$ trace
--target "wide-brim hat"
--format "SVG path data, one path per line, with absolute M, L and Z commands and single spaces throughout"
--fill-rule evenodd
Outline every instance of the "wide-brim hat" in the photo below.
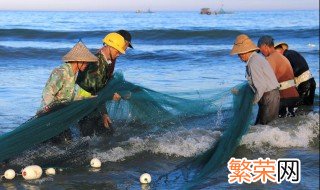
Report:
M 84 44 L 82 41 L 80 41 L 64 56 L 63 57 L 63 61 L 66 62 L 78 61 L 89 62 L 97 62 L 98 60 L 98 58 L 93 54 L 90 51 Z
M 279 43 L 275 43 L 274 48 L 278 48 L 276 47 L 281 46 L 283 50 L 287 50 L 289 47 L 287 43 L 283 42 L 277 42 Z
M 240 54 L 246 53 L 252 51 L 259 50 L 259 49 L 247 35 L 243 34 L 239 35 L 238 35 L 235 41 L 232 49 L 230 53 L 231 55 Z

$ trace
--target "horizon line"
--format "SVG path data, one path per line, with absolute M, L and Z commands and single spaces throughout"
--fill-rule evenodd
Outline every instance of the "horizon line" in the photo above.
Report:
M 10 12 L 16 12 L 20 11 L 25 12 L 134 12 L 138 10 L 142 10 L 143 11 L 145 9 L 129 10 L 35 10 L 21 10 L 7 9 L 9 10 L 4 9 L 0 9 L 1 12 L 7 11 Z M 237 10 L 229 9 L 231 10 L 226 10 L 226 12 L 250 12 L 261 11 L 265 12 L 270 11 L 318 11 L 320 10 L 318 6 L 317 8 L 313 9 L 247 9 Z M 201 10 L 157 10 L 149 9 L 154 12 L 152 13 L 161 12 L 198 12 Z

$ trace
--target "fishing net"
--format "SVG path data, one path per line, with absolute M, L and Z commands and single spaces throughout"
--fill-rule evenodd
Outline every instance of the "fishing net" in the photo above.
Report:
M 213 105 L 208 101 L 196 100 L 190 100 L 174 97 L 145 88 L 126 81 L 121 73 L 115 73 L 114 77 L 109 82 L 104 89 L 100 91 L 97 97 L 72 102 L 58 109 L 40 117 L 35 117 L 24 123 L 12 131 L 0 136 L 0 161 L 3 161 L 16 155 L 24 151 L 59 134 L 75 124 L 82 118 L 88 115 L 100 106 L 107 102 L 107 109 L 111 117 L 115 120 L 121 120 L 128 123 L 132 122 L 144 125 L 152 125 L 165 126 L 166 123 L 171 123 L 178 120 L 178 118 L 182 118 L 207 114 L 215 110 Z M 112 97 L 115 92 L 120 94 L 124 100 L 117 103 L 112 103 Z
M 249 124 L 251 114 L 253 94 L 248 85 L 241 85 L 237 87 L 239 91 L 234 97 L 232 107 L 232 97 L 229 89 L 215 94 L 213 97 L 204 99 L 199 96 L 192 99 L 180 98 L 151 90 L 126 81 L 121 73 L 116 73 L 113 77 L 103 89 L 99 92 L 97 97 L 72 102 L 45 115 L 32 118 L 18 127 L 14 130 L 0 136 L 0 162 L 4 161 L 13 157 L 28 149 L 32 148 L 41 143 L 48 140 L 66 130 L 71 126 L 75 126 L 79 120 L 95 111 L 98 108 L 106 103 L 108 112 L 111 118 L 115 121 L 123 122 L 127 124 L 134 123 L 134 127 L 147 126 L 155 126 L 160 130 L 188 118 L 193 118 L 215 114 L 224 110 L 228 113 L 222 127 L 223 134 L 221 138 L 214 148 L 208 151 L 196 159 L 193 164 L 202 168 L 194 180 L 199 180 L 215 171 L 232 155 L 241 137 L 247 129 Z M 111 101 L 115 92 L 119 93 L 123 99 L 118 102 Z M 148 133 L 148 127 L 143 129 Z M 153 130 L 155 128 L 149 127 Z
M 158 185 L 163 179 L 165 183 L 170 179 L 176 180 L 182 177 L 184 181 L 188 181 L 183 187 L 183 189 L 201 189 L 201 186 L 210 181 L 211 177 L 214 177 L 215 172 L 222 168 L 234 153 L 242 137 L 247 131 L 251 122 L 254 120 L 252 112 L 254 94 L 247 82 L 234 87 L 235 93 L 232 95 L 232 104 L 226 104 L 226 100 L 224 100 L 220 103 L 224 104 L 227 109 L 227 114 L 223 114 L 223 121 L 219 124 L 222 134 L 218 141 L 209 149 L 203 153 L 179 165 L 173 170 L 159 177 L 157 181 Z M 224 97 L 218 97 L 221 99 L 231 96 L 230 90 L 229 93 L 223 93 Z M 223 112 L 223 108 L 217 109 L 216 107 L 216 112 Z
M 187 184 L 186 189 L 193 189 L 199 184 L 206 180 L 206 179 L 220 168 L 228 161 L 235 151 L 242 137 L 247 131 L 251 120 L 253 104 L 254 93 L 253 92 L 248 84 L 237 85 L 236 89 L 239 91 L 233 95 L 233 99 L 232 116 L 230 121 L 225 123 L 226 129 L 221 137 L 215 146 L 193 160 L 191 164 L 192 166 L 200 168 L 199 172 L 195 176 L 192 181 Z

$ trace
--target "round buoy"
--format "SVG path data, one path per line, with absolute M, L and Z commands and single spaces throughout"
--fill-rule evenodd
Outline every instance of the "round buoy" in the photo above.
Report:
M 42 168 L 40 166 L 36 165 L 33 165 L 25 167 L 22 171 L 22 175 L 24 179 L 28 180 L 39 179 L 41 177 L 42 173 Z
M 151 182 L 151 175 L 147 173 L 145 173 L 140 176 L 140 181 L 142 184 L 146 184 Z
M 14 178 L 16 174 L 14 170 L 13 169 L 9 169 L 5 171 L 4 176 L 5 178 L 10 180 Z
M 45 170 L 46 175 L 55 175 L 56 173 L 55 169 L 53 168 L 48 168 L 47 170 L 46 168 L 46 172 Z
M 26 168 L 22 170 L 22 175 L 24 179 L 29 180 L 37 179 L 37 175 L 36 175 L 35 171 L 30 168 Z
M 98 168 L 102 167 L 101 166 L 101 161 L 97 158 L 93 158 L 90 162 L 91 167 Z

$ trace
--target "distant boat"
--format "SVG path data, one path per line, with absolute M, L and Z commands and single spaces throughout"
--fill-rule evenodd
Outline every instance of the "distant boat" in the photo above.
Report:
M 200 12 L 200 14 L 204 14 L 208 15 L 215 14 L 213 15 L 224 14 L 231 14 L 232 12 L 225 11 L 222 7 L 223 7 L 223 4 L 222 4 L 219 10 L 211 11 L 211 9 L 209 8 L 202 8 Z
M 155 13 L 149 9 L 145 12 L 148 13 Z
M 224 9 L 222 7 L 217 11 L 215 11 L 215 14 L 226 14 L 226 10 L 225 12 Z
M 223 9 L 223 4 L 221 4 L 221 6 L 219 10 L 214 11 L 214 13 L 215 15 L 220 14 L 231 14 L 234 12 L 226 11 Z
M 155 13 L 149 9 L 147 11 L 143 11 L 139 9 L 140 10 L 136 10 L 136 13 Z
M 212 15 L 210 14 L 212 14 L 212 10 L 211 12 L 210 8 L 202 8 L 200 12 L 200 14 Z

